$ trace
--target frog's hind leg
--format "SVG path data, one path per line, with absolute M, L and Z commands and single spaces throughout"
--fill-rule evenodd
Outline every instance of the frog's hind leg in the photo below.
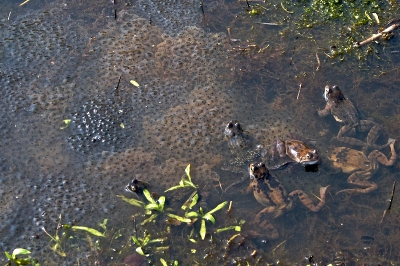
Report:
M 366 141 L 368 145 L 374 144 L 378 137 L 381 129 L 381 126 L 377 123 L 373 121 L 367 120 L 360 120 L 359 125 L 359 129 L 362 133 L 363 132 L 369 131 L 367 136 Z
M 369 181 L 368 180 L 371 174 L 364 171 L 359 171 L 352 174 L 348 177 L 348 183 L 358 186 L 363 187 L 365 188 L 359 188 L 345 189 L 341 190 L 336 193 L 337 194 L 345 192 L 350 193 L 361 193 L 365 194 L 375 190 L 378 187 L 376 183 Z
M 293 191 L 289 194 L 289 197 L 293 197 L 296 195 L 298 196 L 300 200 L 303 204 L 305 206 L 312 211 L 315 212 L 319 211 L 325 204 L 325 195 L 327 190 L 329 186 L 325 186 L 327 187 L 321 187 L 320 190 L 320 201 L 316 206 L 306 193 L 301 190 L 297 190 Z
M 392 166 L 396 160 L 397 159 L 397 155 L 395 149 L 394 150 L 394 145 L 395 141 L 393 141 L 389 143 L 389 144 L 391 151 L 391 156 L 389 159 L 381 152 L 377 150 L 372 151 L 368 156 L 368 159 L 372 162 L 375 160 L 386 166 Z

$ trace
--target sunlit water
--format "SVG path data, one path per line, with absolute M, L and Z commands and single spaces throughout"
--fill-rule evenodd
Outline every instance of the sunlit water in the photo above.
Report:
M 397 178 L 398 163 L 389 168 L 382 166 L 372 178 L 378 185 L 378 190 L 366 195 L 334 195 L 338 190 L 353 186 L 346 183 L 347 175 L 333 170 L 327 157 L 334 144 L 329 141 L 341 128 L 332 117 L 319 118 L 316 111 L 325 105 L 322 95 L 325 84 L 338 84 L 365 116 L 383 124 L 384 132 L 378 141 L 383 143 L 390 137 L 398 139 L 398 42 L 396 37 L 383 44 L 372 44 L 375 50 L 360 62 L 354 52 L 332 59 L 330 48 L 341 35 L 330 31 L 330 23 L 309 29 L 296 30 L 295 18 L 277 4 L 269 4 L 259 10 L 264 15 L 251 16 L 245 12 L 246 2 L 226 1 L 204 2 L 204 15 L 197 1 L 144 1 L 105 2 L 38 4 L 32 1 L 19 8 L 17 3 L 2 3 L 0 58 L 1 113 L 0 248 L 9 252 L 18 247 L 30 249 L 42 265 L 117 265 L 121 263 L 135 265 L 147 261 L 137 254 L 131 235 L 144 238 L 145 232 L 165 242 L 146 245 L 143 249 L 150 254 L 147 260 L 156 265 L 161 264 L 160 258 L 183 265 L 216 265 L 237 263 L 295 265 L 308 264 L 310 255 L 318 265 L 369 265 L 399 263 L 398 229 L 399 209 L 395 198 L 390 214 L 381 222 L 383 213 L 388 207 L 393 183 Z M 234 159 L 224 138 L 224 125 L 232 119 L 240 121 L 248 134 L 265 146 L 291 132 L 313 141 L 322 157 L 318 172 L 305 172 L 301 165 L 274 172 L 288 191 L 302 188 L 316 203 L 319 187 L 330 185 L 325 206 L 319 213 L 312 213 L 297 201 L 293 210 L 272 221 L 279 233 L 279 238 L 272 240 L 266 234 L 251 238 L 249 232 L 260 229 L 251 221 L 263 207 L 250 194 L 246 194 L 247 180 L 223 192 L 225 188 L 246 175 L 248 161 L 235 166 L 245 173 L 224 170 Z M 199 239 L 200 220 L 192 225 L 177 225 L 166 215 L 170 213 L 185 216 L 181 206 L 194 190 L 186 188 L 164 193 L 167 188 L 178 185 L 188 164 L 202 200 L 192 210 L 198 212 L 200 204 L 206 212 L 225 201 L 232 202 L 231 210 L 227 215 L 227 206 L 215 213 L 216 225 L 208 221 L 206 240 Z M 125 191 L 125 186 L 134 178 L 148 183 L 150 191 L 167 196 L 166 209 L 153 223 L 141 224 L 148 217 L 142 209 L 125 203 L 118 195 L 147 201 L 142 197 Z M 43 231 L 55 236 L 58 223 L 92 227 L 105 233 L 105 238 L 90 236 L 91 240 L 82 232 L 72 232 L 73 238 L 62 238 L 62 246 L 53 251 L 54 243 Z M 235 230 L 215 234 L 216 229 L 239 224 L 242 219 L 246 221 L 239 236 Z M 106 230 L 98 224 L 108 219 Z M 376 30 L 364 31 L 366 37 Z M 259 22 L 277 23 L 270 26 Z M 366 134 L 357 134 L 362 140 Z

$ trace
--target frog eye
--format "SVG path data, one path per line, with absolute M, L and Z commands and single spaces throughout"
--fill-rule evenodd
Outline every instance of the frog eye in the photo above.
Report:
M 238 123 L 235 124 L 238 129 L 241 130 L 242 130 L 241 127 L 240 123 L 236 122 Z
M 228 128 L 232 128 L 234 126 L 231 120 L 228 124 Z

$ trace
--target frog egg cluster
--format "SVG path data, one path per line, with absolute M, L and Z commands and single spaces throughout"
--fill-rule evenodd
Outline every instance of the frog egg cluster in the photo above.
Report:
M 119 76 L 122 75 L 122 86 L 127 96 L 131 94 L 132 104 L 131 112 L 139 114 L 152 114 L 162 112 L 167 109 L 185 102 L 189 92 L 198 84 L 206 85 L 215 80 L 219 69 L 224 69 L 222 59 L 226 57 L 226 50 L 223 46 L 228 42 L 225 34 L 207 34 L 201 29 L 194 27 L 188 27 L 175 37 L 164 34 L 158 27 L 150 25 L 147 20 L 125 12 L 121 12 L 120 18 L 117 22 L 108 24 L 105 30 L 101 31 L 93 46 L 93 54 L 98 60 L 99 70 L 97 74 L 102 81 L 106 89 L 114 87 Z M 140 86 L 136 87 L 127 82 L 134 79 Z
M 143 146 L 157 149 L 157 154 L 162 158 L 176 158 L 203 162 L 213 157 L 213 151 L 219 155 L 218 149 L 223 141 L 223 129 L 228 117 L 233 115 L 232 109 L 233 103 L 229 96 L 221 90 L 222 84 L 218 86 L 212 86 L 196 88 L 190 94 L 185 104 L 171 108 L 160 118 L 146 117 L 143 121 L 144 136 L 143 139 Z
M 185 26 L 199 25 L 202 20 L 202 16 L 198 1 L 191 0 L 187 1 L 181 0 L 170 0 L 166 1 L 148 0 L 138 0 L 136 11 L 149 22 L 161 28 L 165 32 L 170 35 L 176 34 Z
M 102 213 L 106 214 L 113 210 L 115 203 L 114 201 L 115 197 L 111 196 L 102 180 L 91 180 L 90 176 L 77 176 L 75 171 L 74 176 L 65 174 L 51 175 L 41 175 L 33 178 L 32 174 L 15 171 L 9 171 L 1 183 L 9 189 L 0 191 L 1 199 L 1 220 L 0 232 L 2 236 L 0 243 L 1 248 L 7 250 L 20 240 L 25 243 L 24 247 L 38 243 L 44 245 L 48 244 L 48 239 L 43 233 L 42 228 L 46 228 L 49 231 L 53 232 L 57 225 L 61 214 L 63 223 L 85 224 L 89 225 L 90 223 L 87 218 L 93 213 Z M 38 241 L 31 238 L 35 235 L 41 236 Z M 110 180 L 104 180 L 106 182 Z
M 94 151 L 97 146 L 101 146 L 101 149 L 113 149 L 114 146 L 122 142 L 125 136 L 123 116 L 121 114 L 116 103 L 106 100 L 102 102 L 92 100 L 83 104 L 80 109 L 71 115 L 71 130 L 75 133 L 68 138 L 68 142 L 72 149 L 87 153 L 90 151 Z
M 79 33 L 78 24 L 63 16 L 59 9 L 55 8 L 48 11 L 29 14 L 7 25 L 3 24 L 0 25 L 1 31 L 0 46 L 2 51 L 2 59 L 0 63 L 0 71 L 1 75 L 0 84 L 6 96 L 1 99 L 7 103 L 8 111 L 17 111 L 23 109 L 27 110 L 34 109 L 35 105 L 29 97 L 33 97 L 32 92 L 36 90 L 51 97 L 55 83 L 62 83 L 63 80 L 68 78 L 67 69 L 73 65 L 80 56 L 79 52 L 85 47 L 86 41 L 84 35 Z M 34 85 L 35 81 L 41 85 L 37 88 Z

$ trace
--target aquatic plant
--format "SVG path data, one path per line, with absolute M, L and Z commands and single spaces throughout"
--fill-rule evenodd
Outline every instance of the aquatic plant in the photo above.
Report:
M 40 264 L 34 259 L 30 256 L 31 252 L 29 250 L 21 248 L 16 248 L 12 253 L 12 254 L 5 252 L 5 254 L 9 261 L 7 265 L 25 265 L 40 266 Z

